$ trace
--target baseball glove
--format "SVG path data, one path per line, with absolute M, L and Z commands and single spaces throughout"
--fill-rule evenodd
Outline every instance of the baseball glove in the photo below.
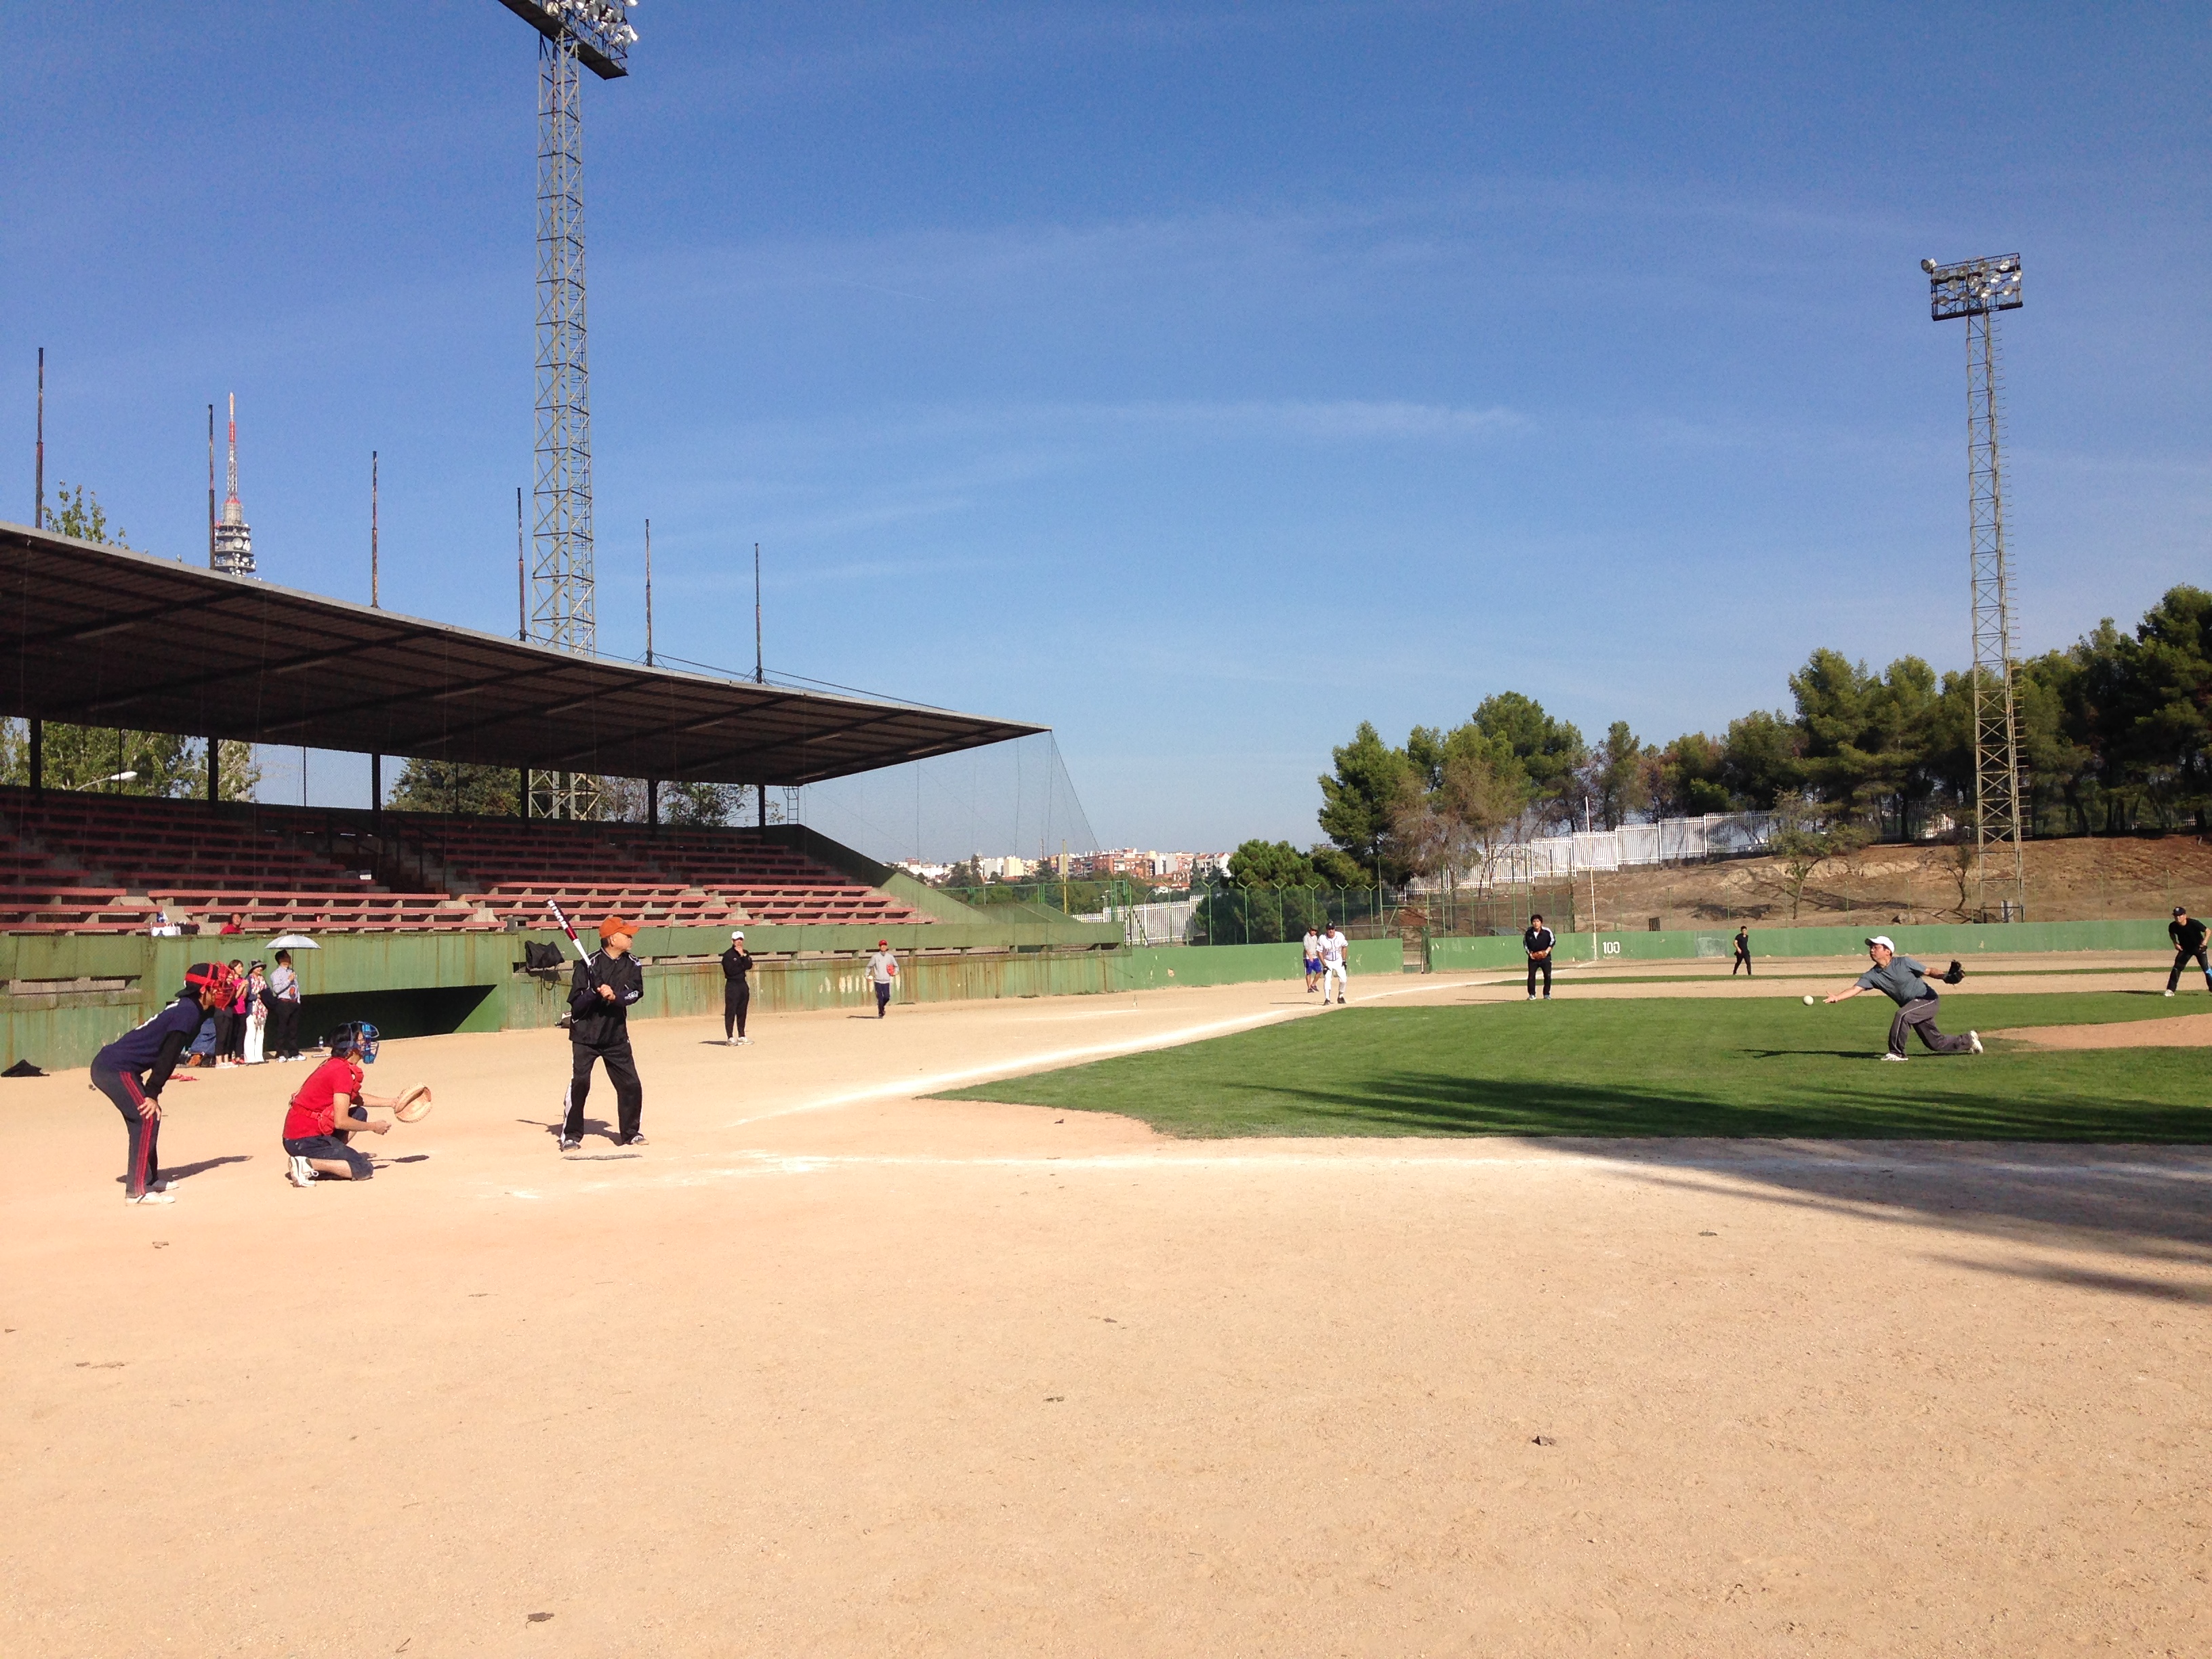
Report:
M 1953 958 L 1948 969 L 1941 976 L 1944 983 L 1956 985 L 1962 981 L 1966 974 L 1959 960 Z

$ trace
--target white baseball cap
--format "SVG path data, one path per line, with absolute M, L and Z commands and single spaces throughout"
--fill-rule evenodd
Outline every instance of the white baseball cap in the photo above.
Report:
M 1867 939 L 1865 942 L 1869 947 L 1879 946 L 1889 950 L 1894 954 L 1896 948 L 1893 941 L 1887 936 L 1878 935 Z
M 741 930 L 732 931 L 732 939 L 741 939 L 744 938 L 744 933 Z

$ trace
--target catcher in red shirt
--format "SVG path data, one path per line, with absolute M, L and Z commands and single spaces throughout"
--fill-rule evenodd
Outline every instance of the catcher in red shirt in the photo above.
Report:
M 376 1060 L 380 1034 L 373 1024 L 356 1021 L 337 1028 L 329 1037 L 331 1057 L 315 1068 L 290 1101 L 283 1130 L 283 1143 L 290 1160 L 287 1176 L 295 1187 L 308 1187 L 319 1174 L 342 1180 L 368 1180 L 374 1175 L 372 1159 L 349 1144 L 353 1133 L 387 1133 L 393 1126 L 390 1119 L 370 1120 L 367 1108 L 392 1110 L 400 1103 L 397 1097 L 374 1097 L 363 1091 L 364 1066 Z

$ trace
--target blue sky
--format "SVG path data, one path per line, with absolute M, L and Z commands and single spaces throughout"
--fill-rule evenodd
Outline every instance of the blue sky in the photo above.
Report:
M 660 648 L 749 667 L 751 544 L 764 544 L 771 669 L 1051 725 L 1091 824 L 1108 844 L 1221 847 L 1250 834 L 1314 839 L 1315 775 L 1363 717 L 1395 738 L 1517 688 L 1595 733 L 1618 717 L 1655 741 L 1787 701 L 1785 677 L 1816 645 L 1956 666 L 1966 651 L 1962 338 L 1928 321 L 1918 258 L 2022 252 L 2028 305 L 2004 319 L 2011 524 L 2023 645 L 2042 650 L 2209 572 L 2207 19 L 2191 7 L 1820 8 L 1428 4 L 763 5 L 645 0 L 630 78 L 585 89 L 602 648 L 641 650 L 641 525 L 653 518 Z M 49 348 L 48 477 L 91 483 L 138 547 L 200 556 L 206 403 L 240 394 L 244 497 L 267 577 L 365 598 L 368 453 L 382 452 L 385 603 L 499 630 L 513 626 L 513 495 L 530 465 L 535 36 L 494 0 L 373 8 L 238 3 L 32 8 L 13 21 L 15 69 L 0 117 L 0 517 L 29 517 L 32 356 Z M 365 767 L 318 757 L 315 798 L 362 799 Z M 270 793 L 298 788 L 272 753 Z

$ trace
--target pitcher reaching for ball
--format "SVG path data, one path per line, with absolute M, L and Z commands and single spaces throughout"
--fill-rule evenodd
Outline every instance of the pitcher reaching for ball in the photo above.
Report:
M 1886 936 L 1875 936 L 1866 940 L 1872 965 L 1848 988 L 1829 994 L 1824 1001 L 1832 1004 L 1847 1000 L 1870 988 L 1882 991 L 1898 1005 L 1891 1027 L 1885 1061 L 1905 1062 L 1908 1032 L 1917 1030 L 1925 1047 L 1936 1054 L 1984 1053 L 1978 1034 L 1971 1030 L 1963 1036 L 1940 1033 L 1935 1024 L 1939 1005 L 1938 994 L 1928 981 L 1928 969 L 1917 960 L 1897 953 L 1892 940 Z

